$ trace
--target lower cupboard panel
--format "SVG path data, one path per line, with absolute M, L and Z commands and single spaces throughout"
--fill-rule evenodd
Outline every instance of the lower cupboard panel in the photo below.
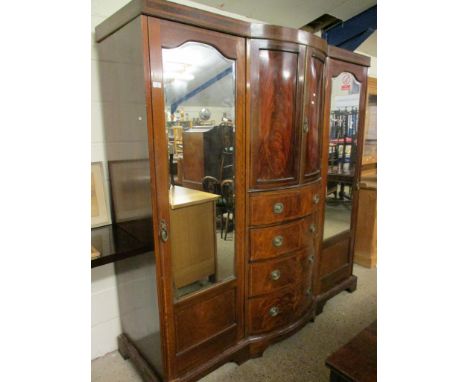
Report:
M 176 373 L 180 375 L 192 368 L 198 365 L 204 364 L 218 355 L 228 348 L 235 345 L 237 341 L 237 325 L 235 324 L 222 332 L 200 344 L 176 354 L 175 361 L 176 369 Z

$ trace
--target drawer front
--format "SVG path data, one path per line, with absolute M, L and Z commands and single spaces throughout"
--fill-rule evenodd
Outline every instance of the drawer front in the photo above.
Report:
M 251 260 L 258 260 L 270 258 L 295 251 L 301 248 L 301 237 L 300 233 L 303 228 L 303 221 L 301 220 L 293 223 L 280 225 L 273 227 L 250 229 L 250 256 Z
M 262 297 L 250 298 L 248 304 L 248 315 L 250 334 L 266 332 L 285 326 L 291 322 L 295 315 L 295 303 L 297 291 L 294 289 L 288 289 L 287 291 Z
M 307 313 L 313 301 L 312 287 L 310 283 L 304 283 L 299 285 L 297 292 L 296 305 L 295 310 L 297 317 L 300 317 Z
M 302 230 L 302 245 L 307 248 L 314 247 L 317 245 L 319 236 L 318 213 L 315 212 L 303 219 Z
M 268 261 L 264 262 L 254 263 L 250 264 L 249 281 L 249 296 L 255 296 L 273 292 L 288 285 L 292 285 L 296 282 L 299 271 L 298 266 L 298 262 L 303 256 L 293 256 L 285 259 Z
M 266 192 L 256 193 L 250 196 L 250 225 L 263 225 L 276 223 L 290 220 L 309 215 L 312 211 L 316 211 L 322 200 L 320 193 L 320 181 L 305 187 L 292 189 L 278 192 Z

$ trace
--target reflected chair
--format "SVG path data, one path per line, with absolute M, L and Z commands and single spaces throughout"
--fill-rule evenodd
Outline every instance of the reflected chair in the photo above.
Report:
M 221 193 L 224 206 L 224 211 L 221 215 L 221 239 L 223 236 L 223 230 L 224 232 L 224 240 L 226 240 L 230 222 L 234 225 L 234 182 L 232 179 L 228 179 L 221 182 Z

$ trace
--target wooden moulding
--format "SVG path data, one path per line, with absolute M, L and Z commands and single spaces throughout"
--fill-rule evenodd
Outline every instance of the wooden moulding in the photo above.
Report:
M 306 31 L 272 25 L 253 23 L 228 17 L 213 13 L 178 4 L 160 0 L 133 0 L 115 13 L 96 27 L 95 40 L 99 42 L 120 28 L 133 19 L 141 15 L 153 16 L 161 19 L 168 20 L 243 37 L 252 38 L 276 40 L 291 42 L 312 46 L 325 53 L 327 52 L 327 43 L 322 39 Z

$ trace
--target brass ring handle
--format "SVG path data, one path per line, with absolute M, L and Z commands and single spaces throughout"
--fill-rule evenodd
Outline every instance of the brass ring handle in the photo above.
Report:
M 316 194 L 313 196 L 313 200 L 315 204 L 318 204 L 320 200 L 320 196 L 317 194 Z
M 273 207 L 273 211 L 275 214 L 279 214 L 283 212 L 284 210 L 284 204 L 280 202 L 276 202 L 278 203 L 275 203 Z
M 313 255 L 309 255 L 308 257 L 308 261 L 311 263 L 313 263 L 314 259 L 314 256 Z
M 312 293 L 312 291 L 310 287 L 306 290 L 306 293 L 304 293 L 308 296 L 310 296 Z
M 272 317 L 274 317 L 278 315 L 279 313 L 279 308 L 276 306 L 274 306 L 269 309 L 269 315 Z
M 274 281 L 278 280 L 279 279 L 280 279 L 281 274 L 280 270 L 276 269 L 277 270 L 273 270 L 270 274 L 270 278 Z
M 284 240 L 283 236 L 279 235 L 277 236 L 275 236 L 273 240 L 273 244 L 275 247 L 279 247 L 283 245 L 283 240 Z
M 316 227 L 314 223 L 313 223 L 309 225 L 309 231 L 313 233 L 316 233 Z

